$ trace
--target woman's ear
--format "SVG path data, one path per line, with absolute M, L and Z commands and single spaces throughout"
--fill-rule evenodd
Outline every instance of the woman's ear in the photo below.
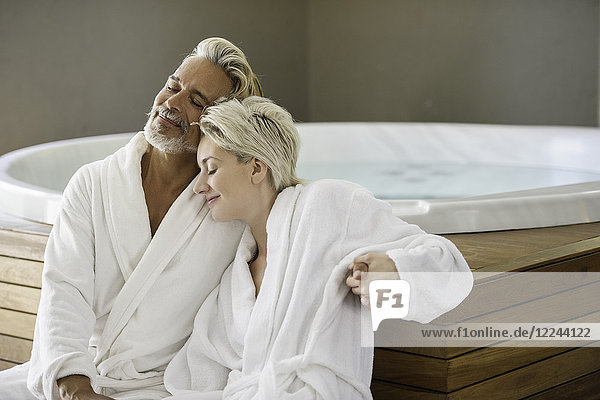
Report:
M 265 163 L 258 159 L 254 157 L 251 161 L 252 165 L 252 169 L 251 180 L 253 184 L 258 184 L 268 178 L 268 167 Z

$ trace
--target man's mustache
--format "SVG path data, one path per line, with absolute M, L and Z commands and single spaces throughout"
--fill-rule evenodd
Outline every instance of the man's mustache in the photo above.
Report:
M 159 115 L 170 120 L 174 122 L 180 126 L 184 134 L 188 132 L 190 128 L 190 124 L 178 115 L 173 112 L 168 108 L 164 106 L 160 105 L 155 108 L 155 109 L 158 114 Z

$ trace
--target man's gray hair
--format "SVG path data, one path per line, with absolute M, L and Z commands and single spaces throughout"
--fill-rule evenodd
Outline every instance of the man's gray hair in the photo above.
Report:
M 187 57 L 198 56 L 208 59 L 215 65 L 220 67 L 228 76 L 232 80 L 233 88 L 228 98 L 245 98 L 249 96 L 263 96 L 262 88 L 259 79 L 254 73 L 244 53 L 237 47 L 227 40 L 219 37 L 203 39 Z
M 235 99 L 219 103 L 208 108 L 200 121 L 201 134 L 214 141 L 216 145 L 233 154 L 243 163 L 249 162 L 253 157 L 265 163 L 269 169 L 272 186 L 278 192 L 289 186 L 295 185 L 302 182 L 297 177 L 295 171 L 299 147 L 299 136 L 292 117 L 290 113 L 270 100 L 262 97 L 252 96 L 241 100 Z

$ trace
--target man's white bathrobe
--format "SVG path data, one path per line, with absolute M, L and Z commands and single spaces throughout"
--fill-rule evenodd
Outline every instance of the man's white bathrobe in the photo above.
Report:
M 244 226 L 238 222 L 223 224 L 212 221 L 202 196 L 195 195 L 190 184 L 173 204 L 153 237 L 150 231 L 149 220 L 141 178 L 141 159 L 149 146 L 142 133 L 138 133 L 126 146 L 104 160 L 84 166 L 73 176 L 64 193 L 62 209 L 51 233 L 46 250 L 42 287 L 42 296 L 37 319 L 32 357 L 29 368 L 28 387 L 38 398 L 59 399 L 56 378 L 74 374 L 88 375 L 96 391 L 120 399 L 159 399 L 168 395 L 163 386 L 163 374 L 168 363 L 185 342 L 191 332 L 195 315 L 206 297 L 218 284 L 223 272 L 234 257 Z
M 259 294 L 255 299 L 255 288 L 247 264 L 256 247 L 249 229 L 245 231 L 234 261 L 224 274 L 219 287 L 213 291 L 199 310 L 191 337 L 166 369 L 165 385 L 174 395 L 172 399 L 313 399 L 348 399 L 371 398 L 369 387 L 371 378 L 373 349 L 361 347 L 361 318 L 368 318 L 368 313 L 362 313 L 359 299 L 346 286 L 347 267 L 355 257 L 370 252 L 386 252 L 394 260 L 400 275 L 411 284 L 410 312 L 406 319 L 427 322 L 458 305 L 472 289 L 472 275 L 462 256 L 451 242 L 441 237 L 424 233 L 420 228 L 395 218 L 388 203 L 376 199 L 362 187 L 344 181 L 322 180 L 303 186 L 288 187 L 278 195 L 267 222 L 267 266 Z M 445 271 L 443 281 L 410 272 Z

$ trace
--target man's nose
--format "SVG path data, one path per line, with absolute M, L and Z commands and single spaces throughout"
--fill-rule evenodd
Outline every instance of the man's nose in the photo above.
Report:
M 183 91 L 179 91 L 179 92 L 173 94 L 167 99 L 165 103 L 166 107 L 172 110 L 176 110 L 180 112 L 182 111 L 182 102 L 184 97 L 182 96 Z

